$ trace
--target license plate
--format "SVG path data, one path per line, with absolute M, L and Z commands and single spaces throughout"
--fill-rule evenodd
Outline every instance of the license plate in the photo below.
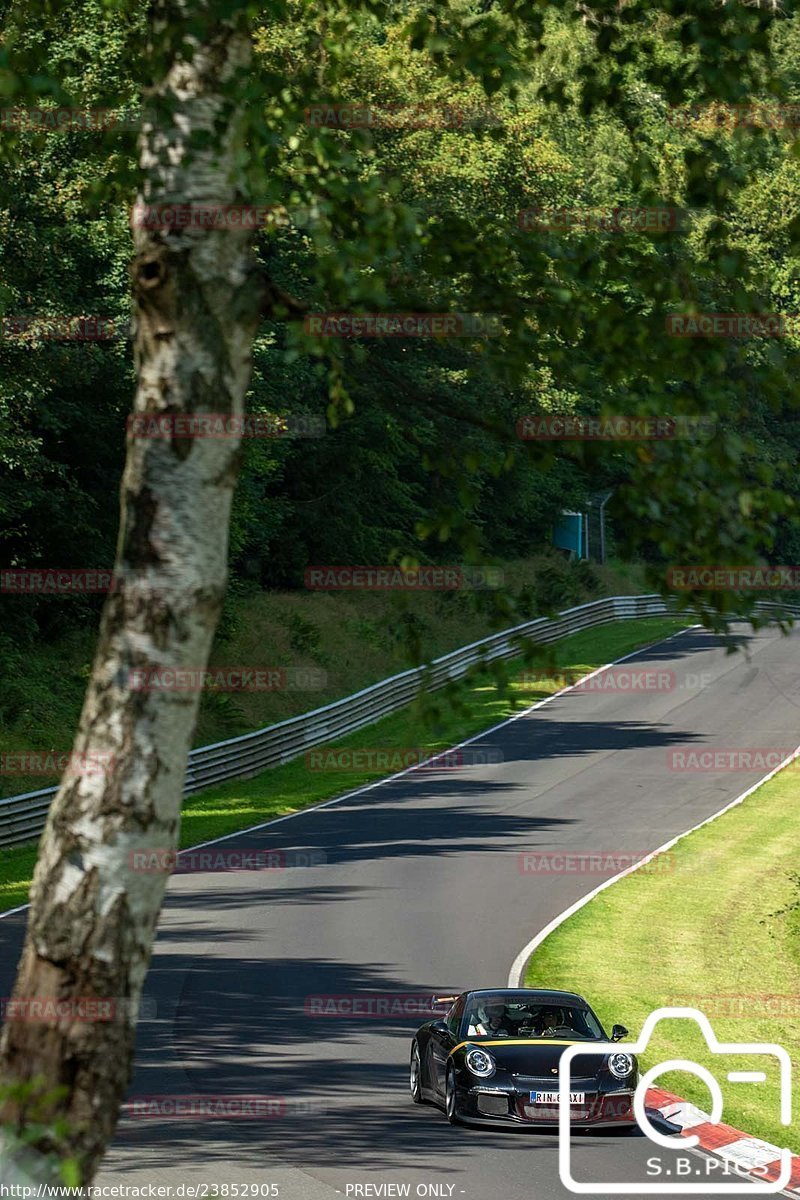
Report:
M 530 1100 L 532 1103 L 553 1105 L 559 1105 L 560 1092 L 552 1092 L 530 1091 Z M 569 1101 L 571 1105 L 581 1105 L 585 1103 L 585 1093 L 574 1092 L 569 1094 Z

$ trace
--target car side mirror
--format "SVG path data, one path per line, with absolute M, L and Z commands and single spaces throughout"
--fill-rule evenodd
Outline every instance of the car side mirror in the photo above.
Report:
M 614 1024 L 611 1035 L 611 1040 L 615 1042 L 619 1041 L 628 1035 L 628 1029 L 620 1024 Z
M 443 1032 L 447 1030 L 447 1026 L 446 1021 L 442 1018 L 438 1018 L 432 1022 L 432 1029 L 438 1032 Z

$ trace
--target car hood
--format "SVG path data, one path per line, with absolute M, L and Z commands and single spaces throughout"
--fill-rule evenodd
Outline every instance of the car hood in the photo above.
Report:
M 538 1076 L 551 1074 L 553 1070 L 557 1071 L 561 1055 L 571 1043 L 566 1041 L 551 1042 L 540 1039 L 527 1040 L 505 1039 L 480 1039 L 465 1045 L 473 1045 L 487 1048 L 494 1058 L 498 1066 L 515 1074 Z M 571 1065 L 572 1076 L 595 1076 L 607 1057 L 602 1053 L 579 1054 Z M 580 1042 L 581 1045 L 591 1046 L 591 1042 Z

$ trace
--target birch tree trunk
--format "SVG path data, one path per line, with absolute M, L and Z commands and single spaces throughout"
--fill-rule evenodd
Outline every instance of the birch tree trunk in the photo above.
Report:
M 132 691 L 128 673 L 140 668 L 205 668 L 225 591 L 229 516 L 240 451 L 238 438 L 144 439 L 129 435 L 121 495 L 121 526 L 115 570 L 117 583 L 104 608 L 97 651 L 74 748 L 80 758 L 111 755 L 112 765 L 103 775 L 72 770 L 62 780 L 41 841 L 26 939 L 14 993 L 15 1000 L 111 998 L 128 1003 L 127 1016 L 108 1021 L 82 1021 L 70 1016 L 51 1021 L 7 1020 L 0 1043 L 0 1086 L 34 1084 L 38 1093 L 63 1088 L 64 1098 L 48 1102 L 47 1113 L 71 1127 L 62 1149 L 78 1157 L 83 1182 L 90 1181 L 113 1134 L 131 1074 L 137 1006 L 148 966 L 167 877 L 133 870 L 133 851 L 177 846 L 183 781 L 199 700 L 197 692 Z M 238 227 L 187 227 L 171 230 L 134 228 L 133 284 L 137 414 L 242 413 L 251 367 L 251 348 L 263 304 L 250 233 Z M 229 205 L 241 202 L 236 176 L 243 160 L 243 86 L 250 59 L 250 39 L 242 18 L 226 4 L 227 20 L 215 18 L 213 1 L 170 0 L 152 9 L 153 55 L 164 64 L 144 98 L 146 115 L 139 141 L 140 205 Z M 12 1089 L 0 1107 L 0 1122 L 19 1130 L 28 1123 L 27 1104 Z M 51 1145 L 44 1135 L 33 1148 L 40 1163 Z

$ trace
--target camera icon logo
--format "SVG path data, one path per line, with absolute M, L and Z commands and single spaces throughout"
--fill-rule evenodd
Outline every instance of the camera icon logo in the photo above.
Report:
M 559 1066 L 559 1173 L 563 1186 L 575 1194 L 599 1195 L 662 1194 L 774 1194 L 786 1189 L 792 1174 L 792 1152 L 785 1148 L 780 1151 L 780 1175 L 773 1181 L 754 1182 L 751 1174 L 740 1184 L 727 1182 L 613 1182 L 586 1182 L 575 1180 L 572 1171 L 570 1101 L 572 1060 L 587 1053 L 587 1043 L 573 1043 L 561 1054 Z M 664 1019 L 680 1018 L 692 1020 L 698 1025 L 712 1054 L 736 1057 L 759 1055 L 777 1060 L 779 1072 L 780 1120 L 785 1127 L 791 1123 L 791 1060 L 785 1048 L 775 1043 L 721 1043 L 716 1037 L 708 1018 L 697 1009 L 686 1007 L 666 1007 L 655 1010 L 646 1020 L 636 1043 L 592 1043 L 591 1053 L 612 1055 L 622 1050 L 637 1056 L 646 1050 L 657 1024 Z M 701 1079 L 708 1086 L 712 1099 L 709 1121 L 717 1125 L 723 1117 L 723 1096 L 719 1082 L 708 1068 L 685 1059 L 671 1059 L 658 1064 L 642 1075 L 634 1095 L 633 1110 L 639 1127 L 651 1142 L 670 1151 L 680 1153 L 698 1146 L 700 1138 L 694 1134 L 678 1137 L 665 1135 L 655 1128 L 646 1110 L 646 1093 L 660 1076 L 670 1071 L 684 1071 Z M 761 1071 L 725 1070 L 724 1077 L 731 1083 L 765 1083 L 768 1075 Z

